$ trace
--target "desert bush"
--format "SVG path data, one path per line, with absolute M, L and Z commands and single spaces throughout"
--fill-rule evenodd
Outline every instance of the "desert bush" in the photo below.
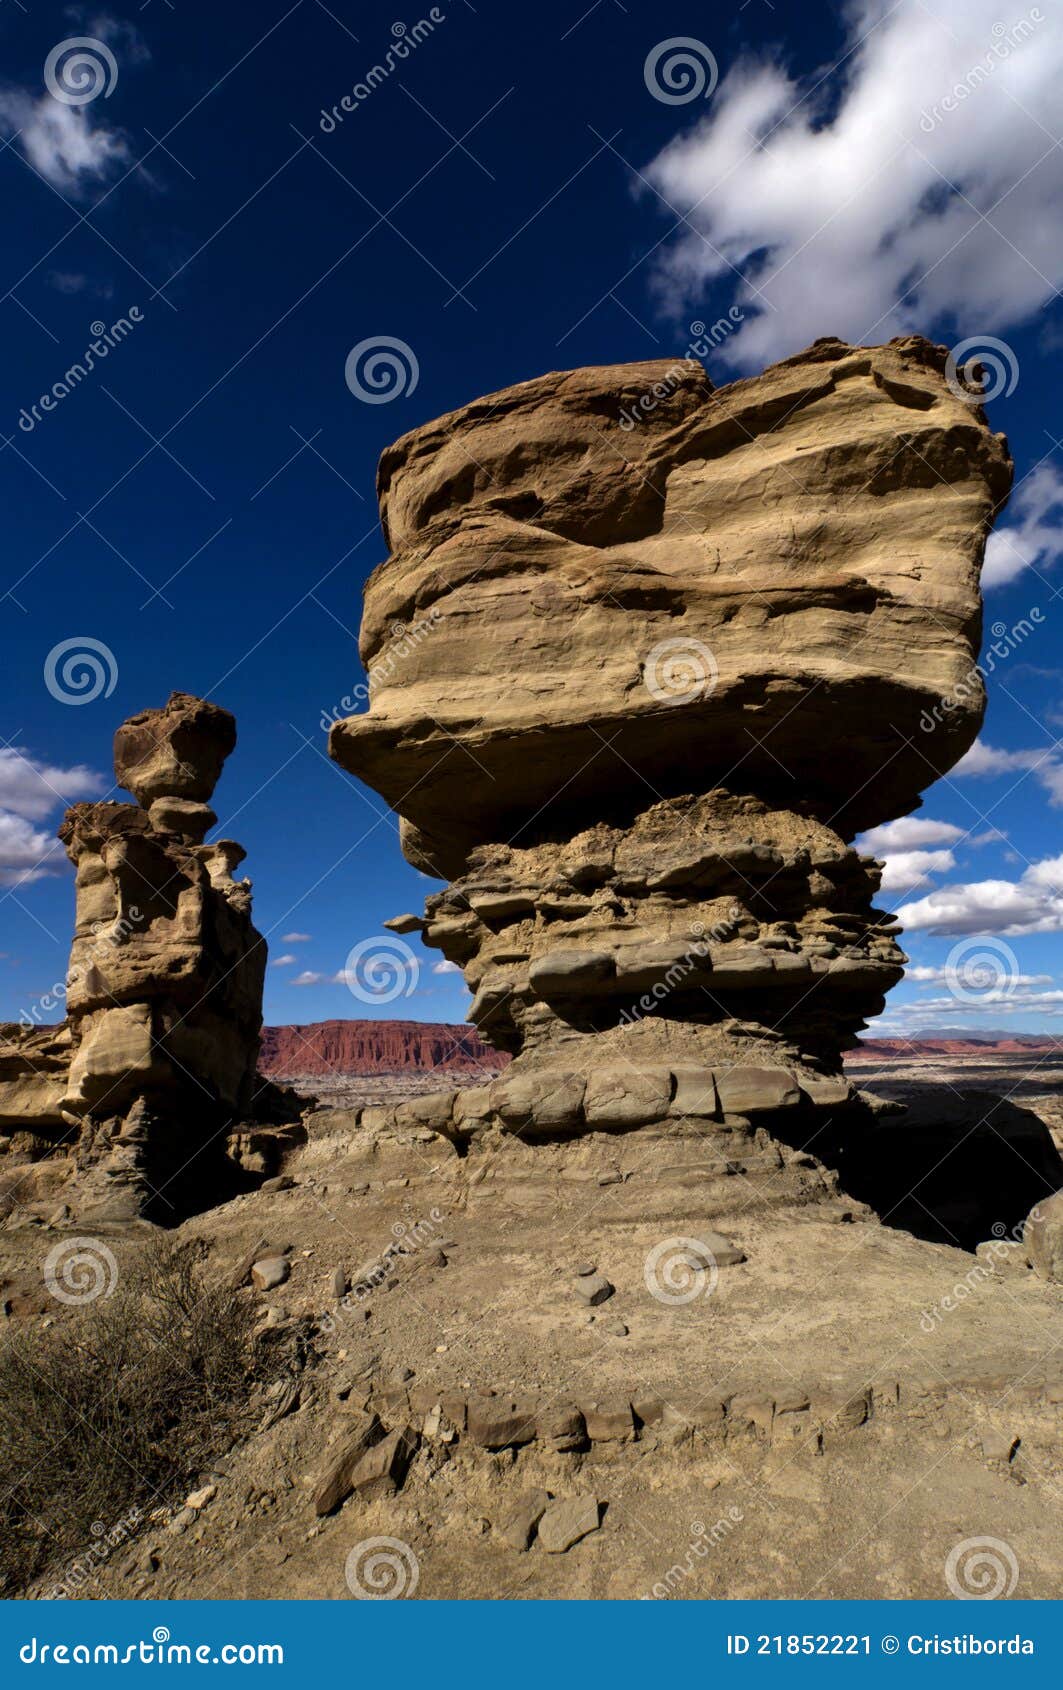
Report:
M 124 1264 L 113 1294 L 71 1312 L 52 1329 L 16 1332 L 0 1342 L 0 1590 L 6 1597 L 90 1547 L 117 1520 L 171 1499 L 227 1446 L 257 1377 L 250 1308 L 228 1285 L 212 1283 L 198 1246 L 165 1239 L 153 1242 Z

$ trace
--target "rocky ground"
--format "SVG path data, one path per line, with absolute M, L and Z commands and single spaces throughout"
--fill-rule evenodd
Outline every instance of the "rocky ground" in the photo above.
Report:
M 209 1241 L 211 1272 L 242 1278 L 262 1324 L 305 1336 L 309 1358 L 250 1408 L 245 1433 L 197 1483 L 189 1506 L 160 1509 L 100 1566 L 85 1594 L 107 1597 L 349 1597 L 373 1582 L 420 1597 L 939 1597 L 983 1575 L 1020 1598 L 1055 1595 L 1063 1567 L 1056 1517 L 1063 1470 L 1063 1291 L 1030 1272 L 1020 1245 L 991 1236 L 976 1255 L 890 1230 L 843 1196 L 770 1206 L 770 1174 L 753 1167 L 710 1179 L 659 1137 L 590 1135 L 570 1145 L 486 1144 L 461 1158 L 431 1134 L 364 1128 L 348 1108 L 310 1114 L 308 1143 L 288 1161 L 289 1185 L 242 1196 L 185 1224 L 182 1233 Z M 15 1216 L 0 1233 L 0 1272 L 24 1322 L 65 1318 L 40 1287 L 43 1258 L 65 1236 L 60 1227 Z M 120 1264 L 142 1246 L 142 1231 L 115 1229 L 105 1240 Z M 713 1232 L 718 1269 L 699 1268 L 688 1242 Z

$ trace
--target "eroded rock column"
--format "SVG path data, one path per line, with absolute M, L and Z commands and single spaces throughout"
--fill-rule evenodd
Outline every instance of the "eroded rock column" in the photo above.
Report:
M 266 947 L 251 921 L 251 882 L 232 879 L 245 851 L 233 841 L 202 842 L 217 819 L 208 802 L 237 734 L 229 712 L 189 694 L 174 693 L 163 708 L 144 711 L 120 726 L 115 737 L 115 776 L 138 803 L 81 803 L 68 810 L 59 834 L 76 869 L 76 922 L 69 969 L 67 1003 L 73 1050 L 63 1107 L 67 1118 L 81 1122 L 77 1152 L 86 1170 L 83 1192 L 114 1214 L 145 1213 L 161 1221 L 214 1199 L 212 1183 L 224 1179 L 226 1127 L 252 1114 Z

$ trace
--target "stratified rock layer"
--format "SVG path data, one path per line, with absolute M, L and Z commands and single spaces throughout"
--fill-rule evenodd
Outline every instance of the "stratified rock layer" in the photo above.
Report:
M 334 725 L 329 750 L 397 807 L 410 862 L 453 883 L 427 903 L 422 936 L 465 970 L 476 1027 L 517 1060 L 491 1087 L 417 1100 L 417 1116 L 458 1141 L 499 1128 L 531 1138 L 691 1122 L 747 1129 L 754 1117 L 784 1138 L 849 1106 L 840 1057 L 903 971 L 892 920 L 872 907 L 880 869 L 849 846 L 856 831 L 901 815 L 973 742 L 985 704 L 974 669 L 980 638 L 979 570 L 989 526 L 1011 483 L 1007 445 L 945 371 L 946 350 L 914 337 L 867 349 L 830 341 L 718 392 L 696 363 L 628 365 L 549 375 L 490 396 L 409 434 L 383 455 L 379 477 L 382 518 L 393 553 L 368 581 L 361 647 L 370 678 L 370 711 Z
M 259 1068 L 262 1073 L 280 1078 L 291 1076 L 377 1076 L 435 1071 L 473 1073 L 503 1068 L 507 1058 L 497 1050 L 484 1044 L 474 1029 L 466 1024 L 435 1024 L 397 1020 L 335 1020 L 301 1025 L 267 1026 L 262 1029 Z
M 404 816 L 407 855 L 426 871 L 452 878 L 465 870 L 469 848 L 556 826 L 572 832 L 658 799 L 723 785 L 813 807 L 845 837 L 911 809 L 923 788 L 971 745 L 984 704 L 969 676 L 980 638 L 979 566 L 992 513 L 1009 491 L 1011 468 L 1005 441 L 944 381 L 945 350 L 915 338 L 867 349 L 827 340 L 757 376 L 715 391 L 700 364 L 655 362 L 555 373 L 484 398 L 404 437 L 382 456 L 378 486 L 391 555 L 368 581 L 360 649 L 370 675 L 371 709 L 332 728 L 331 753 L 384 794 Z M 931 736 L 919 729 L 922 712 L 959 692 L 964 693 Z M 396 623 L 404 628 L 401 661 L 388 660 Z
M 121 727 L 115 737 L 115 776 L 137 794 L 144 807 L 112 802 L 78 804 L 68 810 L 59 834 L 76 869 L 76 915 L 67 986 L 67 1007 L 73 1048 L 63 1101 L 65 1117 L 80 1123 L 78 1151 L 104 1209 L 165 1216 L 190 1206 L 188 1192 L 209 1191 L 225 1153 L 224 1128 L 252 1113 L 266 949 L 251 922 L 251 884 L 231 877 L 245 852 L 231 840 L 203 844 L 204 815 L 225 757 L 235 744 L 235 722 L 227 711 L 186 694 L 173 694 L 163 709 L 143 711 Z

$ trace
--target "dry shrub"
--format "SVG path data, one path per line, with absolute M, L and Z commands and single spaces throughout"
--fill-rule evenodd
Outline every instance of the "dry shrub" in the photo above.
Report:
M 153 1242 L 124 1266 L 113 1294 L 72 1312 L 51 1330 L 14 1333 L 0 1344 L 0 1592 L 10 1596 L 48 1568 L 52 1573 L 83 1552 L 132 1511 L 148 1509 L 171 1498 L 228 1445 L 256 1378 L 250 1305 L 225 1285 L 210 1283 L 198 1246 L 165 1239 Z

